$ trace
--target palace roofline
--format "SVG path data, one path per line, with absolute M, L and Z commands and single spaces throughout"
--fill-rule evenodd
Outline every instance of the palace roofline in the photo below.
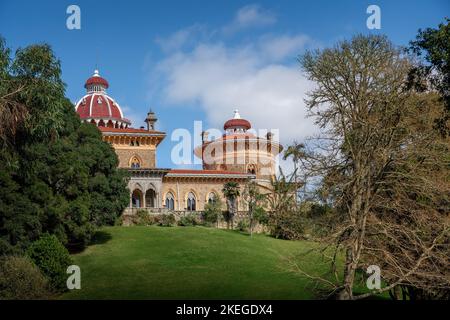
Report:
M 184 169 L 172 169 L 167 173 L 166 177 L 203 177 L 220 178 L 224 178 L 229 177 L 246 179 L 255 177 L 255 175 L 246 173 L 232 171 L 216 170 L 206 170 Z
M 120 128 L 102 127 L 98 127 L 98 129 L 104 133 L 119 134 L 132 134 L 153 135 L 166 135 L 166 133 L 164 132 L 153 130 L 142 129 L 132 128 Z
M 219 178 L 223 177 L 244 178 L 255 178 L 254 174 L 245 173 L 233 171 L 218 170 L 188 169 L 181 169 L 159 168 L 128 168 L 127 170 L 133 173 L 138 175 L 143 174 L 162 174 L 166 177 L 210 177 Z

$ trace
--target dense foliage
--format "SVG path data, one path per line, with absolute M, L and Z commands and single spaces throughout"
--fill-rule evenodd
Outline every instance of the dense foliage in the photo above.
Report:
M 30 244 L 44 233 L 54 234 L 65 246 L 83 246 L 88 243 L 97 226 L 113 223 L 128 203 L 129 199 L 124 173 L 117 169 L 118 160 L 112 147 L 101 140 L 101 133 L 93 126 L 81 123 L 71 103 L 64 95 L 64 84 L 61 79 L 61 66 L 48 45 L 34 45 L 18 50 L 12 60 L 3 40 L 0 37 L 0 113 L 2 122 L 1 138 L 2 150 L 0 157 L 0 253 L 23 252 Z
M 222 212 L 222 207 L 223 205 L 221 200 L 218 197 L 211 202 L 208 202 L 205 206 L 204 210 L 201 215 L 202 217 L 203 223 L 206 225 L 213 225 L 217 224 L 219 219 Z
M 66 289 L 66 281 L 67 277 L 66 270 L 72 264 L 72 260 L 67 250 L 54 235 L 45 234 L 39 239 L 31 244 L 27 251 L 27 254 L 32 261 L 38 266 L 45 276 L 47 276 L 53 289 L 58 290 L 62 290 Z
M 34 299 L 45 299 L 51 297 L 51 289 L 47 279 L 33 262 L 28 257 L 10 256 L 0 257 L 0 300 L 9 299 L 23 300 Z
M 182 216 L 177 223 L 180 226 L 195 226 L 200 224 L 200 223 L 195 214 L 189 214 L 185 216 Z
M 294 240 L 303 238 L 304 228 L 301 218 L 301 214 L 297 207 L 296 199 L 298 187 L 298 183 L 294 181 L 295 175 L 287 177 L 280 168 L 280 172 L 279 176 L 273 178 L 271 182 L 271 192 L 265 195 L 268 207 L 268 214 L 266 219 L 271 235 L 277 238 Z
M 446 18 L 437 28 L 428 28 L 424 30 L 420 30 L 415 40 L 411 42 L 408 51 L 416 56 L 420 60 L 418 64 L 411 68 L 408 81 L 409 86 L 414 88 L 419 91 L 430 91 L 437 90 L 440 94 L 440 98 L 444 105 L 441 116 L 436 119 L 436 126 L 443 135 L 450 135 L 450 41 L 450 19 Z

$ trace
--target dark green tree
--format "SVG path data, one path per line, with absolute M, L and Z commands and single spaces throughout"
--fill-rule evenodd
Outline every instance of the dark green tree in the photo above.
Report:
M 439 24 L 438 28 L 428 28 L 424 30 L 419 30 L 418 34 L 415 40 L 410 42 L 409 52 L 413 54 L 419 59 L 419 63 L 412 68 L 409 75 L 409 85 L 419 91 L 433 90 L 437 90 L 440 94 L 445 106 L 440 117 L 436 121 L 437 128 L 444 135 L 450 134 L 449 119 L 450 121 L 450 19 L 446 18 L 444 23 Z
M 33 45 L 17 51 L 14 58 L 10 58 L 10 52 L 6 47 L 3 40 L 0 40 L 0 117 L 10 129 L 0 131 L 2 150 L 0 157 L 0 253 L 22 252 L 43 233 L 47 232 L 55 235 L 65 246 L 83 246 L 88 243 L 96 228 L 105 224 L 113 224 L 129 201 L 125 173 L 117 169 L 118 161 L 113 148 L 107 143 L 102 141 L 101 133 L 93 126 L 81 123 L 72 103 L 64 96 L 64 84 L 61 79 L 61 71 L 59 62 L 48 45 Z

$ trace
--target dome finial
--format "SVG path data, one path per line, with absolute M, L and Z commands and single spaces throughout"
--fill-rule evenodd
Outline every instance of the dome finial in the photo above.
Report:
M 234 113 L 234 119 L 241 119 L 241 117 L 237 108 L 236 110 L 235 108 Z
M 93 76 L 95 77 L 99 77 L 100 76 L 99 73 L 98 69 L 95 69 L 94 71 L 94 75 Z

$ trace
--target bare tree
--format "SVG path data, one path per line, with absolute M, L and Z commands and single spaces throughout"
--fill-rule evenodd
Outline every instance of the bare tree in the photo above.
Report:
M 336 267 L 337 257 L 343 252 L 345 256 L 343 278 L 338 278 L 336 286 L 338 299 L 355 299 L 390 290 L 398 286 L 408 286 L 428 291 L 450 289 L 449 244 L 449 141 L 441 139 L 432 129 L 432 110 L 438 101 L 427 96 L 421 96 L 406 90 L 404 84 L 411 66 L 410 62 L 384 36 L 365 36 L 359 35 L 348 41 L 340 42 L 333 48 L 307 53 L 299 60 L 308 77 L 316 83 L 316 87 L 309 95 L 307 103 L 310 113 L 322 130 L 322 134 L 314 140 L 315 146 L 308 151 L 304 164 L 310 175 L 322 180 L 322 189 L 332 200 L 336 214 L 332 231 L 323 241 L 334 248 L 331 266 Z M 372 264 L 379 265 L 387 285 L 381 289 L 357 296 L 353 294 L 357 269 L 363 269 Z

